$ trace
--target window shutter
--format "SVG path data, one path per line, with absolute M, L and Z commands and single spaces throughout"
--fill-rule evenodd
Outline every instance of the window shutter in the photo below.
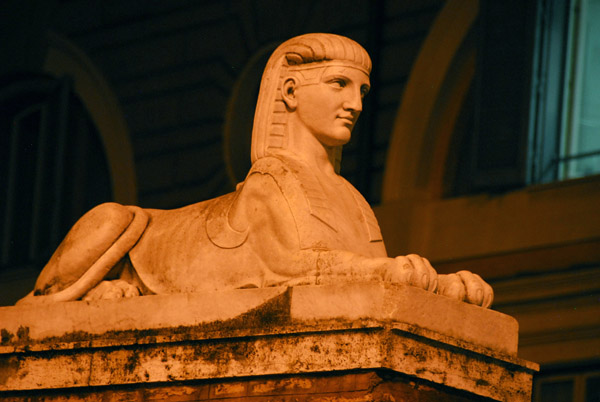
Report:
M 478 71 L 476 76 L 474 129 L 471 138 L 471 151 L 469 175 L 471 192 L 484 191 L 495 192 L 523 186 L 526 182 L 526 167 L 531 66 L 531 52 L 533 40 L 533 32 L 534 8 L 531 2 L 519 0 L 509 0 L 503 1 L 485 0 L 480 3 L 480 40 L 478 48 Z

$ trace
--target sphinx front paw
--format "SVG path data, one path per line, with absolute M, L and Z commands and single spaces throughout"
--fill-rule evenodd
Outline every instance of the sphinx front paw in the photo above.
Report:
M 425 290 L 433 292 L 437 289 L 438 283 L 437 278 L 437 274 L 435 270 L 427 259 L 415 254 L 410 254 L 406 256 L 399 256 L 392 260 L 395 262 L 387 265 L 383 278 L 385 282 L 402 283 L 421 288 Z
M 102 281 L 95 287 L 86 293 L 81 300 L 88 301 L 106 299 L 110 299 L 127 298 L 141 295 L 140 289 L 136 286 L 122 279 L 117 279 L 119 280 Z
M 463 270 L 455 274 L 441 275 L 438 276 L 439 286 L 437 293 L 448 297 L 486 308 L 489 308 L 492 304 L 494 295 L 492 287 L 488 284 L 478 275 L 468 271 Z

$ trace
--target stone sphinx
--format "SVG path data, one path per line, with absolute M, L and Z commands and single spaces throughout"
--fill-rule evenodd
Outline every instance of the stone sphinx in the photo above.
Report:
M 414 254 L 388 258 L 374 212 L 355 188 L 338 174 L 342 146 L 347 143 L 362 108 L 362 100 L 369 90 L 370 58 L 362 47 L 348 38 L 329 34 L 307 34 L 288 40 L 278 47 L 268 61 L 261 83 L 252 135 L 252 166 L 246 178 L 233 193 L 173 210 L 146 209 L 110 203 L 100 205 L 85 214 L 71 229 L 40 274 L 33 291 L 18 303 L 32 303 L 126 297 L 139 295 L 213 291 L 258 287 L 328 284 L 346 281 L 379 281 L 408 284 L 484 307 L 492 305 L 492 288 L 478 276 L 467 271 L 439 276 L 426 259 Z

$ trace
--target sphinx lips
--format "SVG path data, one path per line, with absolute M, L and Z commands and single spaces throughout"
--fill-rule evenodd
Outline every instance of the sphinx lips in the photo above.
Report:
M 338 116 L 338 119 L 342 120 L 344 123 L 345 124 L 350 125 L 354 125 L 355 119 L 351 116 Z

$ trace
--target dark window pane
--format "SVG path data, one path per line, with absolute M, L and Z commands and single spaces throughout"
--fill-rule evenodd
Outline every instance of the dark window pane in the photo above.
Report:
M 540 391 L 540 398 L 537 400 L 544 402 L 573 402 L 573 380 L 560 380 L 562 381 L 550 382 L 545 382 L 541 384 Z
M 586 397 L 585 402 L 600 402 L 600 375 L 588 378 L 586 382 Z
M 24 269 L 41 269 L 68 230 L 80 216 L 95 205 L 112 199 L 110 175 L 101 138 L 85 107 L 72 90 L 71 80 L 67 77 L 60 79 L 39 75 L 21 74 L 0 77 L 0 187 L 4 189 L 0 194 L 0 272 L 17 271 Z

